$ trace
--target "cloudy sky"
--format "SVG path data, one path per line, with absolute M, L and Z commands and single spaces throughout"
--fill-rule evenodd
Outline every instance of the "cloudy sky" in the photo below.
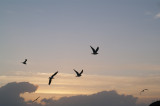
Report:
M 160 1 L 158 0 L 87 0 L 10 0 L 1 0 L 0 3 L 0 70 L 0 87 L 7 91 L 8 89 L 12 89 L 12 86 L 19 86 L 19 82 L 23 83 L 27 82 L 26 86 L 35 86 L 37 89 L 29 89 L 20 91 L 14 96 L 18 99 L 25 105 L 35 98 L 41 96 L 39 103 L 44 103 L 50 105 L 56 104 L 62 106 L 64 101 L 69 103 L 73 99 L 84 99 L 80 95 L 82 95 L 89 101 L 85 102 L 88 106 L 93 105 L 88 102 L 91 101 L 95 101 L 95 98 L 106 96 L 106 100 L 110 101 L 109 97 L 122 98 L 127 101 L 131 101 L 121 105 L 126 106 L 131 102 L 130 106 L 140 104 L 148 104 L 153 101 L 159 99 L 160 89 L 160 41 Z M 50 87 L 48 84 L 48 79 L 55 71 L 59 71 L 52 83 Z M 100 47 L 98 55 L 92 55 L 91 52 L 90 45 L 95 48 L 98 46 Z M 78 71 L 85 70 L 81 78 L 76 78 L 73 69 Z M 141 95 L 138 93 L 144 88 L 150 89 Z M 27 65 L 23 65 L 21 62 L 28 58 Z M 65 96 L 70 96 L 63 99 L 57 100 L 59 98 Z M 9 88 L 5 89 L 5 85 Z M 52 101 L 56 99 L 56 102 Z
M 36 91 L 38 87 L 38 86 L 32 84 L 27 82 L 19 82 L 21 83 L 11 82 L 13 83 L 9 83 L 6 85 L 1 87 L 0 90 L 0 105 L 11 106 L 13 105 L 18 106 L 56 106 L 109 106 L 145 106 L 145 104 L 136 104 L 137 98 L 132 96 L 133 95 L 121 95 L 119 94 L 115 91 L 114 90 L 110 91 L 104 91 L 100 92 L 90 95 L 80 95 L 68 97 L 63 97 L 57 100 L 53 98 L 44 98 L 39 101 L 41 102 L 33 102 L 34 100 L 25 101 L 23 97 L 20 96 L 21 93 L 27 92 L 31 93 Z M 8 101 L 9 99 L 9 103 Z

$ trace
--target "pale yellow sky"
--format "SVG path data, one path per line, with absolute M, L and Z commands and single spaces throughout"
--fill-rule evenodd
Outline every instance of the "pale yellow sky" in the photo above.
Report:
M 159 88 L 160 90 L 160 85 L 157 83 L 160 83 L 159 78 L 160 80 L 160 76 L 152 76 L 152 75 L 144 77 L 142 76 L 135 77 L 125 76 L 113 76 L 93 75 L 88 75 L 84 74 L 83 76 L 79 78 L 75 77 L 75 74 L 58 73 L 52 81 L 52 83 L 49 87 L 48 82 L 48 77 L 53 74 L 51 73 L 26 73 L 23 76 L 23 72 L 17 72 L 16 76 L 0 76 L 0 80 L 5 83 L 1 84 L 1 86 L 5 84 L 6 83 L 11 82 L 18 81 L 18 82 L 27 81 L 39 86 L 37 91 L 34 93 L 42 95 L 48 94 L 49 95 L 45 97 L 52 97 L 51 95 L 56 98 L 60 97 L 65 95 L 65 96 L 69 95 L 90 94 L 96 93 L 102 91 L 116 90 L 118 93 L 128 95 L 132 95 L 139 98 L 139 102 L 154 100 L 154 99 L 159 98 L 160 93 Z M 141 90 L 146 88 L 150 90 L 145 92 L 141 95 L 139 94 Z M 27 98 L 27 95 L 22 95 Z M 6 82 L 6 77 L 7 77 L 7 81 Z

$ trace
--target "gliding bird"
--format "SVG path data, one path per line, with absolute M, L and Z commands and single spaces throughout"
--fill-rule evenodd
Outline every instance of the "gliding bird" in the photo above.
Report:
M 39 97 L 32 101 L 33 102 L 37 101 L 40 97 L 39 95 Z
M 49 83 L 48 83 L 50 86 L 52 79 L 54 79 L 54 77 L 58 72 L 58 71 L 56 72 L 50 77 L 49 78 Z
M 99 49 L 99 47 L 96 48 L 96 50 L 91 46 L 90 46 L 93 52 L 92 54 L 95 55 L 99 54 L 97 53 Z
M 141 96 L 141 93 L 149 89 L 143 89 L 140 93 Z
M 78 72 L 74 69 L 72 69 L 76 72 L 77 76 L 75 77 L 80 77 L 83 72 L 83 69 L 80 73 Z

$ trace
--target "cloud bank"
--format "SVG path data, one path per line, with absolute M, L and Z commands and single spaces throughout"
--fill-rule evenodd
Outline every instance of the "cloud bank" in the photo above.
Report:
M 8 84 L 0 88 L 0 106 L 27 106 L 27 104 L 24 100 L 24 98 L 20 97 L 20 94 L 23 93 L 27 92 L 31 93 L 36 91 L 38 87 L 39 86 L 36 86 L 27 82 L 19 82 L 21 83 L 11 82 L 13 83 L 8 83 Z
M 63 97 L 58 100 L 55 100 L 51 98 L 47 99 L 48 98 L 43 98 L 39 104 L 35 102 L 33 103 L 30 101 L 24 101 L 24 98 L 20 97 L 20 94 L 23 93 L 27 92 L 31 93 L 36 91 L 38 87 L 30 83 L 26 82 L 19 82 L 21 83 L 11 82 L 13 83 L 8 83 L 8 84 L 0 88 L 0 106 L 147 106 L 143 104 L 141 105 L 136 104 L 137 98 L 132 96 L 133 95 L 123 95 L 119 94 L 115 91 L 104 91 L 100 92 L 90 95 L 81 95 L 69 97 Z
M 68 97 L 64 97 L 58 100 L 53 100 L 52 98 L 48 99 L 46 99 L 40 100 L 47 105 L 44 106 L 147 106 L 144 104 L 136 104 L 136 102 L 138 98 L 133 97 L 132 95 L 121 95 L 117 93 L 117 92 L 113 90 L 114 91 L 105 91 L 99 92 L 95 94 L 89 95 L 83 95 Z
M 95 94 L 89 95 L 83 95 L 68 97 L 64 97 L 56 101 L 55 101 L 51 99 L 43 99 L 42 102 L 43 102 L 47 105 L 45 106 L 136 106 L 136 104 L 137 98 L 134 97 L 130 95 L 120 95 L 116 93 L 118 92 L 114 91 L 103 91 Z

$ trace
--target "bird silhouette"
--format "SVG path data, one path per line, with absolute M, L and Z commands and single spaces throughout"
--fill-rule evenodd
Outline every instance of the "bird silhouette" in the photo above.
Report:
M 54 79 L 54 77 L 58 72 L 58 71 L 56 72 L 50 77 L 49 78 L 49 83 L 48 83 L 50 86 L 52 79 Z
M 80 77 L 82 75 L 83 71 L 83 69 L 80 73 L 78 72 L 74 69 L 72 69 L 76 72 L 77 76 L 75 77 Z
M 27 59 L 26 58 L 24 62 L 22 62 L 23 64 L 27 64 L 26 61 L 27 63 Z
M 95 55 L 99 54 L 97 53 L 99 49 L 99 47 L 96 48 L 96 50 L 91 46 L 90 46 L 93 52 L 92 54 Z
M 143 89 L 140 93 L 141 96 L 141 93 L 149 89 Z
M 32 101 L 33 102 L 37 101 L 40 97 L 39 95 L 39 97 Z

